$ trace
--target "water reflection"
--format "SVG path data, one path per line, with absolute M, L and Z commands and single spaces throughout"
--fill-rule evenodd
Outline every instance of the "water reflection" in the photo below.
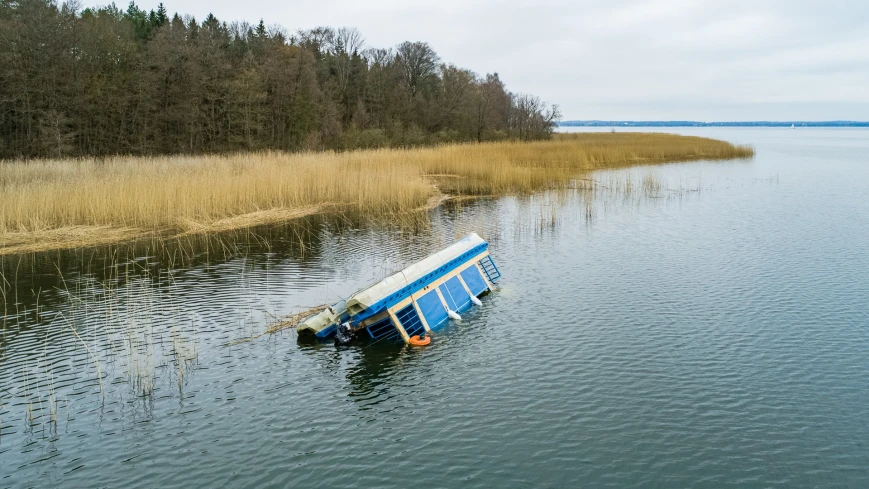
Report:
M 350 387 L 349 396 L 359 403 L 359 410 L 369 409 L 371 401 L 383 396 L 388 396 L 390 378 L 390 374 L 393 370 L 402 366 L 402 359 L 413 352 L 403 345 L 386 343 L 377 344 L 359 348 L 354 364 L 347 370 L 346 378 Z

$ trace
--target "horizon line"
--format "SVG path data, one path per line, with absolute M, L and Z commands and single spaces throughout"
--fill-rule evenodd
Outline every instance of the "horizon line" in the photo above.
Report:
M 760 125 L 829 126 L 869 126 L 869 121 L 847 120 L 800 120 L 796 119 L 788 120 L 742 120 L 702 121 L 686 119 L 660 120 L 638 120 L 624 119 L 616 120 L 590 119 L 588 120 L 567 120 L 558 122 L 558 126 L 587 125 L 597 126 L 606 125 L 690 125 L 699 126 L 722 125 L 746 125 L 755 126 Z

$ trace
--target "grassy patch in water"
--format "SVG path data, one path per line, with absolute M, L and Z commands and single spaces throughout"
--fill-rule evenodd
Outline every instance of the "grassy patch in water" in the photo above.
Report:
M 559 135 L 548 141 L 444 145 L 430 148 L 365 150 L 348 152 L 302 153 L 259 152 L 224 155 L 9 161 L 0 163 L 0 194 L 4 195 L 0 212 L 0 255 L 86 246 L 153 236 L 164 238 L 230 230 L 300 218 L 324 212 L 343 212 L 374 221 L 402 219 L 454 197 L 519 194 L 555 187 L 590 171 L 648 164 L 707 159 L 751 158 L 754 149 L 708 138 L 655 133 L 586 133 Z

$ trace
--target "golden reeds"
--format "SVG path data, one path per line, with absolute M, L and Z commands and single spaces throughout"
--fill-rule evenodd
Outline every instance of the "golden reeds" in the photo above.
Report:
M 330 210 L 355 213 L 366 218 L 377 219 L 423 209 L 447 195 L 497 195 L 532 192 L 557 185 L 589 171 L 643 164 L 704 159 L 743 158 L 753 155 L 753 148 L 705 138 L 651 133 L 586 133 L 556 136 L 552 141 L 458 144 L 412 149 L 381 149 L 346 152 L 302 153 L 257 152 L 215 156 L 117 157 L 105 159 L 79 159 L 0 162 L 0 254 L 124 241 L 146 235 L 176 236 L 187 233 L 221 231 L 286 220 Z

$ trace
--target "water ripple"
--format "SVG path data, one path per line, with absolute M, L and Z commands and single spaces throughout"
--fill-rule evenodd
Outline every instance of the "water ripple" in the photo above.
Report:
M 758 158 L 753 162 L 671 165 L 653 170 L 668 186 L 702 177 L 704 191 L 650 199 L 607 197 L 595 201 L 590 219 L 586 195 L 553 193 L 473 203 L 459 209 L 437 209 L 431 229 L 419 233 L 321 225 L 303 253 L 295 248 L 295 236 L 240 257 L 169 270 L 144 257 L 132 261 L 141 271 L 111 282 L 92 270 L 69 270 L 64 287 L 47 271 L 27 287 L 40 291 L 39 306 L 25 297 L 6 307 L 0 347 L 0 487 L 46 486 L 205 487 L 219 486 L 342 487 L 863 487 L 869 485 L 869 376 L 869 305 L 869 213 L 861 184 L 868 178 L 869 138 L 855 138 L 847 148 L 820 152 L 824 139 L 786 140 L 777 132 L 757 132 Z M 498 292 L 484 298 L 482 305 L 434 336 L 434 346 L 422 350 L 380 343 L 343 348 L 298 344 L 293 331 L 231 346 L 226 344 L 261 332 L 272 317 L 339 298 L 481 225 L 505 276 Z M 557 206 L 557 226 L 545 227 L 538 218 Z

